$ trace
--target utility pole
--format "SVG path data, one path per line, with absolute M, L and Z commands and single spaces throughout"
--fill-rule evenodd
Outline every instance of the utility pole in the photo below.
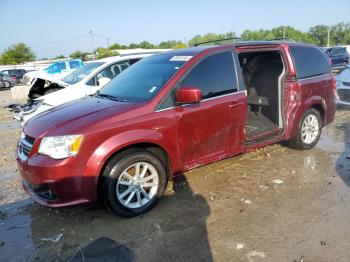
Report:
M 327 47 L 330 47 L 330 26 L 328 26 L 328 30 L 327 39 Z
M 283 40 L 287 39 L 286 38 L 286 28 L 284 26 L 283 33 Z
M 92 57 L 93 61 L 95 59 L 94 46 L 93 32 L 91 29 L 89 32 L 91 39 L 92 51 L 93 59 Z

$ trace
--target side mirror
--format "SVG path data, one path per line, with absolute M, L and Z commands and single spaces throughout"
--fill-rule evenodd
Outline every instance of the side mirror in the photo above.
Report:
M 197 103 L 201 101 L 202 97 L 202 92 L 198 87 L 186 86 L 185 87 L 181 87 L 177 90 L 176 95 L 176 102 L 179 104 L 188 104 Z

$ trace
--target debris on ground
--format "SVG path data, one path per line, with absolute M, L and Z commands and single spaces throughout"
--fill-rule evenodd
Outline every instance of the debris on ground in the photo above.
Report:
M 247 199 L 241 198 L 241 202 L 244 202 L 246 204 L 250 204 L 253 202 L 251 200 Z
M 56 243 L 56 242 L 60 241 L 63 237 L 63 233 L 59 233 L 61 234 L 58 234 L 50 238 L 43 238 L 40 240 L 44 241 L 48 241 Z
M 253 250 L 255 251 L 250 252 L 246 255 L 249 261 L 249 262 L 253 262 L 255 260 L 252 258 L 256 257 L 263 258 L 267 257 L 266 256 L 264 252 L 257 251 Z
M 273 182 L 275 184 L 283 184 L 283 180 L 279 179 L 274 179 Z
M 264 185 L 259 185 L 259 189 L 260 188 L 265 191 L 266 190 L 267 190 L 271 187 Z
M 304 256 L 301 256 L 299 260 L 295 260 L 292 262 L 304 262 Z
M 326 242 L 324 241 L 322 241 L 320 242 L 321 246 L 325 246 L 326 244 Z
M 237 243 L 236 248 L 238 250 L 243 249 L 244 248 L 244 244 L 240 243 Z

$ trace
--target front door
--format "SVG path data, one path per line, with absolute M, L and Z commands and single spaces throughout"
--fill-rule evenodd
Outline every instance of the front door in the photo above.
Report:
M 179 150 L 185 168 L 189 168 L 217 160 L 242 151 L 242 147 L 244 142 L 244 130 L 247 114 L 247 106 L 245 93 L 239 90 L 236 70 L 234 65 L 233 52 L 227 51 L 205 57 L 179 82 L 178 87 L 187 86 L 193 86 L 202 89 L 203 98 L 201 102 L 197 104 L 185 105 L 176 109 L 179 115 L 178 119 L 178 140 Z

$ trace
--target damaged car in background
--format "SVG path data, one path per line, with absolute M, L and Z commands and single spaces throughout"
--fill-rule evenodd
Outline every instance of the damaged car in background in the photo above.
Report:
M 97 60 L 87 64 L 83 67 L 77 69 L 67 76 L 60 80 L 55 79 L 48 76 L 34 79 L 29 91 L 27 104 L 22 105 L 12 105 L 11 109 L 15 112 L 14 118 L 23 124 L 32 117 L 51 108 L 76 99 L 93 94 L 104 86 L 121 72 L 144 57 L 154 54 L 154 52 L 146 52 L 148 53 L 128 54 Z
M 55 62 L 43 69 L 38 70 L 25 73 L 23 77 L 23 83 L 30 86 L 34 81 L 37 78 L 43 78 L 48 77 L 56 79 L 60 79 L 64 77 L 74 71 L 75 69 L 83 67 L 84 65 L 83 61 L 80 59 L 72 59 L 68 60 Z

